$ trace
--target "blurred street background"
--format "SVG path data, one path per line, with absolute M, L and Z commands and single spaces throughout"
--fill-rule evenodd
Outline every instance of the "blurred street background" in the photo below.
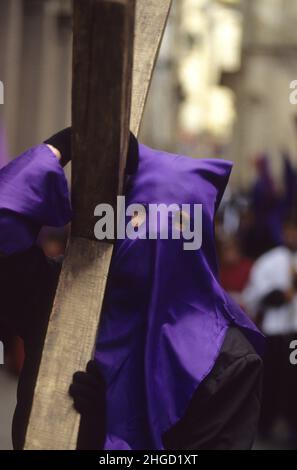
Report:
M 221 282 L 267 335 L 268 341 L 265 370 L 262 413 L 256 449 L 297 449 L 297 366 L 290 363 L 290 344 L 297 336 L 297 92 L 297 2 L 290 0 L 173 0 L 173 5 L 148 100 L 140 140 L 149 146 L 199 158 L 212 157 L 232 160 L 235 164 L 232 177 L 217 217 L 216 228 Z M 4 86 L 4 104 L 0 104 L 0 167 L 26 149 L 42 141 L 71 123 L 72 0 L 0 0 L 0 79 Z M 6 367 L 0 366 L 0 449 L 11 448 L 10 429 L 15 398 L 17 377 L 21 370 L 24 353 L 21 340 L 6 332 L 0 332 L 5 339 Z M 54 257 L 63 254 L 67 232 L 47 228 L 39 237 L 47 256 Z

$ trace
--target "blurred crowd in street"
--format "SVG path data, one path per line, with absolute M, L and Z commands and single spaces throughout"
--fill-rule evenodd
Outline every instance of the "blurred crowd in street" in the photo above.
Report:
M 246 311 L 267 337 L 266 354 L 264 360 L 264 375 L 262 413 L 259 429 L 260 439 L 279 442 L 290 448 L 296 448 L 297 426 L 297 366 L 290 363 L 290 344 L 297 336 L 297 171 L 289 155 L 283 153 L 283 184 L 276 184 L 270 170 L 269 155 L 259 155 L 255 161 L 257 177 L 252 186 L 244 193 L 235 193 L 227 192 L 219 213 L 216 230 L 221 284 Z

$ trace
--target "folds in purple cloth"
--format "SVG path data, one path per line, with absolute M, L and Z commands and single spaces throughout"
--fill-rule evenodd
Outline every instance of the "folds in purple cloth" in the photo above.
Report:
M 231 163 L 223 160 L 201 160 L 155 151 L 140 145 L 139 167 L 131 182 L 126 203 L 139 203 L 145 206 L 151 203 L 203 204 L 202 247 L 196 251 L 184 251 L 183 240 L 143 239 L 129 240 L 118 240 L 114 252 L 96 347 L 96 358 L 101 366 L 107 385 L 107 438 L 105 446 L 107 450 L 119 449 L 119 444 L 133 450 L 142 449 L 163 449 L 162 435 L 182 417 L 195 390 L 212 369 L 217 358 L 227 330 L 231 324 L 240 327 L 260 353 L 263 348 L 263 336 L 221 287 L 218 281 L 214 231 L 214 215 L 225 189 L 231 170 Z
M 241 328 L 260 353 L 263 345 L 263 337 L 253 324 L 223 290 L 218 282 L 214 232 L 214 216 L 231 172 L 231 163 L 221 160 L 199 160 L 152 150 L 140 145 L 139 170 L 131 177 L 126 203 L 139 203 L 147 207 L 149 203 L 203 204 L 202 247 L 195 251 L 184 251 L 182 239 L 127 239 L 117 241 L 113 256 L 96 347 L 96 358 L 101 366 L 107 385 L 107 430 L 106 449 L 163 449 L 162 435 L 182 417 L 195 390 L 213 368 L 228 328 L 232 324 Z M 72 218 L 66 180 L 60 164 L 45 144 L 28 151 L 0 171 L 0 251 L 8 254 L 30 248 L 41 225 L 57 226 L 66 224 Z
M 55 226 L 64 226 L 71 220 L 71 209 L 66 179 L 62 167 L 52 152 L 46 145 L 42 144 L 27 151 L 0 170 L 0 251 L 7 255 L 26 250 L 34 244 L 39 231 L 42 225 Z

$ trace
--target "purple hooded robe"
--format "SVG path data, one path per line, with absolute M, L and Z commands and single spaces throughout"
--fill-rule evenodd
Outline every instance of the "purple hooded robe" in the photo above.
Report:
M 228 328 L 235 325 L 241 329 L 260 354 L 263 349 L 263 336 L 219 284 L 215 248 L 214 217 L 228 181 L 232 165 L 229 161 L 213 159 L 196 159 L 162 152 L 140 145 L 139 168 L 130 181 L 126 197 L 127 204 L 139 203 L 146 207 L 151 203 L 202 204 L 202 247 L 195 251 L 184 251 L 183 240 L 143 239 L 117 241 L 114 252 L 96 346 L 95 358 L 100 363 L 107 387 L 107 434 L 105 449 L 163 449 L 162 435 L 182 417 L 196 389 L 212 370 L 218 356 Z M 27 249 L 34 244 L 41 225 L 62 226 L 72 219 L 66 180 L 61 166 L 47 146 L 41 145 L 26 152 L 0 171 L 0 251 L 7 255 Z

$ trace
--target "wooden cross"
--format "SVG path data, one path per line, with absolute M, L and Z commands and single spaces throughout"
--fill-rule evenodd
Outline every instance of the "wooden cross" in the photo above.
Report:
M 116 198 L 123 188 L 123 178 L 128 145 L 129 127 L 137 135 L 139 130 L 150 82 L 172 0 L 74 0 L 73 99 L 72 109 L 73 129 L 72 198 L 74 213 L 71 235 L 65 257 L 46 336 L 25 442 L 25 449 L 42 450 L 70 450 L 76 448 L 80 419 L 73 407 L 68 392 L 74 371 L 84 369 L 93 352 L 113 248 L 112 243 L 94 241 L 94 207 L 100 203 L 111 203 L 115 208 Z

